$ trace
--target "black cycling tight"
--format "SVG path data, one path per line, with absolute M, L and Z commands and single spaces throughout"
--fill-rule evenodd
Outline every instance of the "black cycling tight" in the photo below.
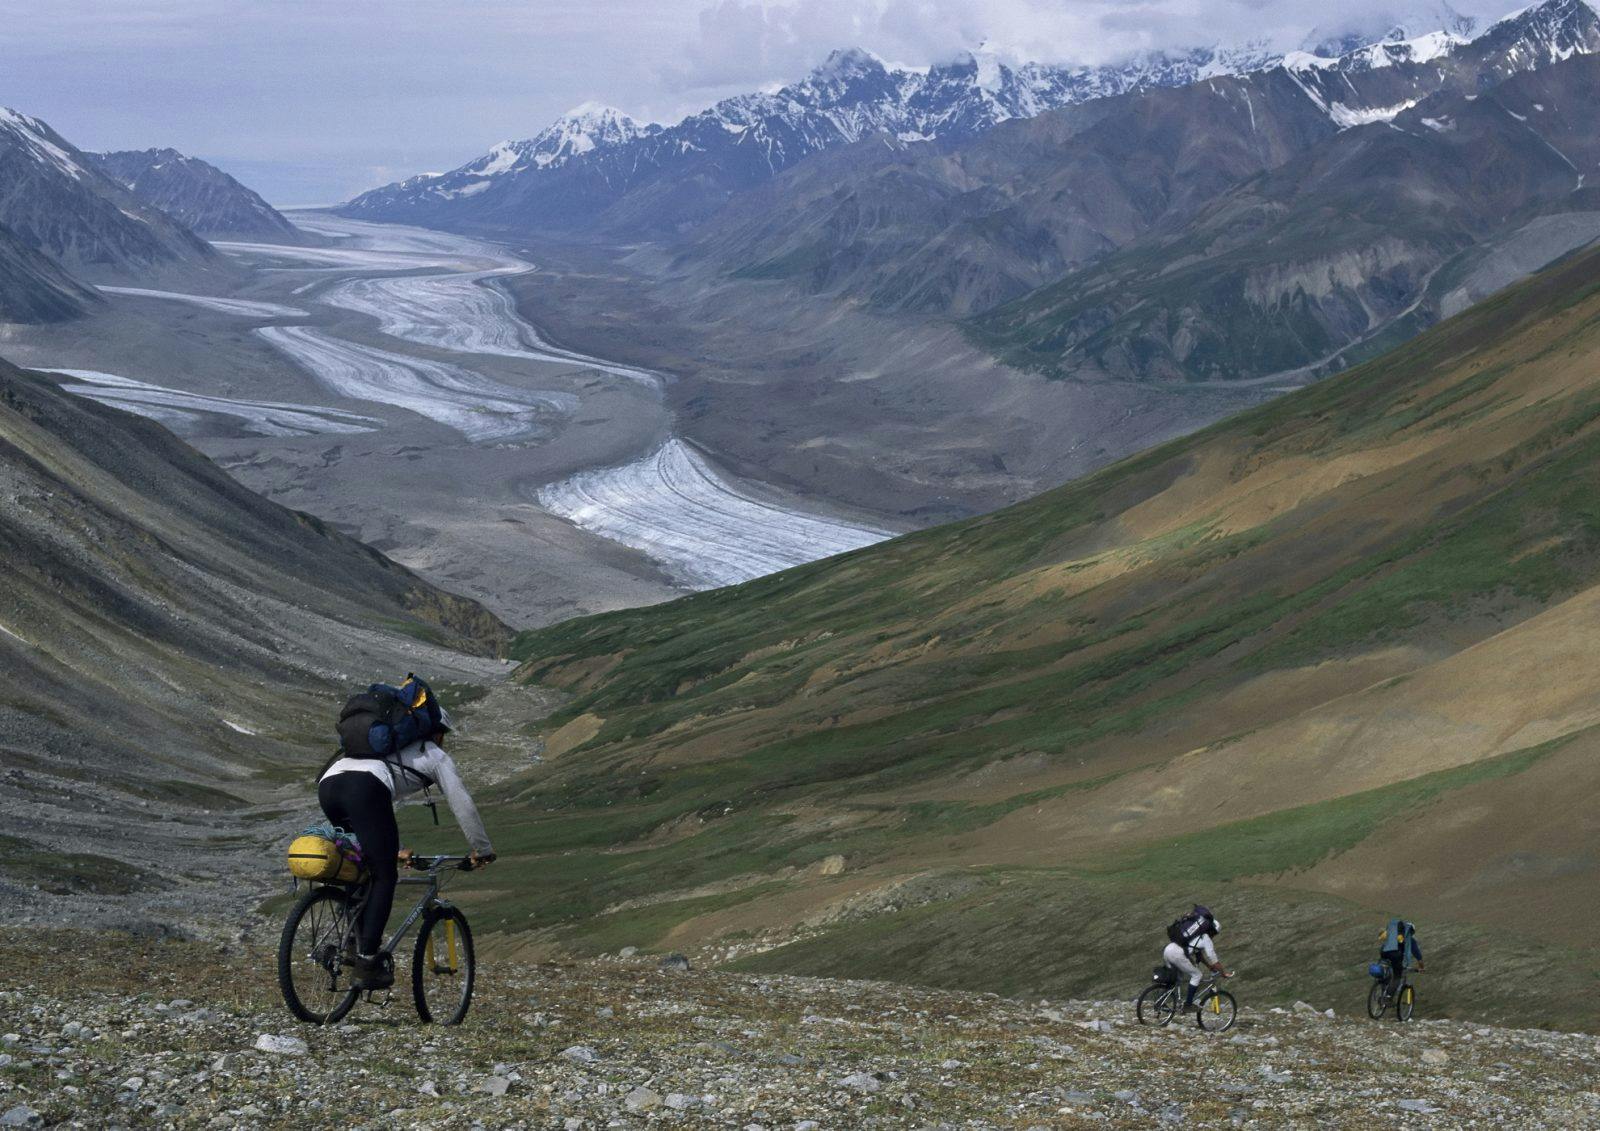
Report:
M 364 862 L 371 875 L 370 893 L 362 915 L 358 943 L 361 954 L 372 955 L 378 951 L 393 903 L 398 877 L 399 833 L 395 816 L 393 797 L 388 787 L 373 774 L 363 771 L 346 771 L 323 779 L 319 786 L 319 804 L 331 822 L 356 836 L 360 841 Z

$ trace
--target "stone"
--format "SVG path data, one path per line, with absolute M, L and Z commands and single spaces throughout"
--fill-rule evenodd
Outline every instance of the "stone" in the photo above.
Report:
M 615 1015 L 615 1011 L 613 1007 L 609 1006 L 604 1006 L 596 1009 L 596 1017 L 600 1019 L 612 1019 Z
M 639 951 L 638 947 L 629 945 L 622 948 L 619 952 L 619 957 L 626 959 L 631 958 L 637 955 Z
M 669 1093 L 665 1099 L 665 1106 L 673 1110 L 683 1111 L 700 1103 L 699 1097 L 680 1093 Z
M 598 1053 L 590 1047 L 581 1045 L 574 1045 L 562 1050 L 560 1056 L 569 1061 L 581 1064 L 594 1064 L 601 1059 Z
M 23 1103 L 12 1107 L 0 1115 L 0 1127 L 9 1127 L 30 1128 L 43 1126 L 43 1118 L 39 1112 Z
M 1293 1004 L 1292 1009 L 1295 1013 L 1320 1015 L 1320 1011 L 1306 1002 L 1297 1000 Z
M 477 1084 L 477 1090 L 494 1097 L 502 1097 L 506 1095 L 511 1085 L 511 1081 L 506 1075 L 495 1075 L 486 1078 Z
M 801 1120 L 794 1125 L 794 1131 L 819 1131 L 821 1124 L 814 1120 Z
M 1425 1100 L 1411 1099 L 1396 1100 L 1396 1105 L 1400 1110 L 1421 1114 L 1431 1114 L 1440 1110 L 1437 1106 Z
M 866 1093 L 875 1093 L 881 1089 L 881 1082 L 874 1075 L 864 1072 L 858 1072 L 842 1078 L 838 1082 L 839 1086 Z
M 630 1091 L 624 1098 L 624 1105 L 628 1111 L 635 1112 L 648 1111 L 660 1106 L 662 1101 L 660 1096 L 652 1090 L 643 1086 L 639 1086 Z
M 660 960 L 657 966 L 664 971 L 676 973 L 685 973 L 691 971 L 691 965 L 688 959 L 683 954 L 674 953 Z
M 257 1037 L 253 1047 L 257 1050 L 280 1055 L 301 1056 L 309 1054 L 309 1047 L 305 1041 L 297 1037 L 268 1034 L 262 1034 Z
M 1257 1073 L 1269 1083 L 1279 1084 L 1286 1083 L 1291 1079 L 1291 1074 L 1287 1072 L 1278 1072 L 1265 1064 L 1257 1068 Z
M 1419 1055 L 1422 1063 L 1435 1067 L 1441 1067 L 1449 1063 L 1450 1059 L 1449 1054 L 1442 1049 L 1430 1048 L 1425 1050 Z
M 794 1067 L 799 1066 L 805 1063 L 804 1058 L 795 1054 L 789 1053 L 782 1053 L 776 1059 L 776 1063 L 783 1066 L 790 1067 Z
M 845 873 L 847 866 L 846 858 L 842 855 L 834 854 L 824 858 L 817 864 L 817 875 L 826 877 L 841 875 Z

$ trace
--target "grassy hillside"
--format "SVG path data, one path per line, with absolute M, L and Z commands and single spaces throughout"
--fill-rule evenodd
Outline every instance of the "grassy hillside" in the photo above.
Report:
M 712 945 L 742 955 L 766 941 L 800 940 L 742 960 L 763 968 L 867 974 L 1054 994 L 1136 989 L 1168 920 L 1190 898 L 1212 903 L 1229 927 L 1224 949 L 1249 972 L 1253 1000 L 1313 995 L 1356 1009 L 1377 924 L 1395 911 L 1420 920 L 1437 975 L 1424 991 L 1436 1011 L 1594 1026 L 1586 995 L 1600 969 L 1587 918 L 1597 887 L 1595 792 L 1600 774 L 1600 254 L 1583 254 L 1367 365 L 1022 504 L 737 587 L 522 635 L 523 678 L 567 689 L 571 702 L 547 724 L 547 763 L 506 787 L 494 818 L 508 883 L 479 913 L 541 946 Z

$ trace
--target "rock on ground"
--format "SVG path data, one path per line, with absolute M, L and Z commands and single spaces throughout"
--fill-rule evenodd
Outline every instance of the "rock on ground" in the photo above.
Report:
M 651 963 L 502 963 L 482 952 L 476 998 L 463 1026 L 421 1026 L 404 991 L 380 1005 L 362 1002 L 338 1027 L 296 1026 L 277 996 L 270 948 L 60 932 L 0 931 L 0 1126 L 231 1128 L 311 1127 L 596 1129 L 672 1126 L 737 1129 L 1254 1127 L 1600 1127 L 1600 1044 L 1591 1036 L 1418 1019 L 1399 1037 L 1394 1025 L 1241 1005 L 1239 1022 L 1229 1033 L 1209 1036 L 1190 1023 L 1158 1029 L 1136 1025 L 1127 1002 L 1060 1002 L 1050 1008 L 983 995 L 870 983 L 697 971 L 666 977 Z

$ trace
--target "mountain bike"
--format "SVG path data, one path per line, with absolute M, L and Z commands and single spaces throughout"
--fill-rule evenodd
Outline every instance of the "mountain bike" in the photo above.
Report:
M 1368 997 L 1367 1008 L 1370 1017 L 1375 1020 L 1382 1019 L 1392 1003 L 1395 1011 L 1396 1019 L 1402 1023 L 1411 1020 L 1415 1006 L 1415 989 L 1410 980 L 1411 970 L 1404 971 L 1398 988 L 1391 987 L 1392 972 L 1387 972 L 1383 977 L 1374 976 Z
M 1164 1026 L 1170 1023 L 1178 1013 L 1182 1005 L 1186 989 L 1180 972 L 1168 966 L 1172 981 L 1158 980 L 1142 992 L 1136 1002 L 1136 1016 L 1140 1024 Z M 1223 975 L 1212 971 L 1197 990 L 1194 1001 L 1197 1025 L 1206 1032 L 1222 1032 L 1232 1027 L 1237 1017 L 1237 1002 L 1232 994 L 1216 987 Z
M 297 1019 L 314 1024 L 334 1024 L 348 1014 L 365 991 L 353 983 L 350 967 L 357 952 L 358 924 L 369 893 L 367 882 L 349 884 L 329 883 L 315 885 L 294 904 L 285 923 L 278 952 L 278 981 L 287 1007 Z M 463 911 L 438 896 L 447 870 L 473 871 L 471 857 L 442 856 L 410 856 L 405 865 L 425 875 L 400 877 L 399 885 L 423 885 L 426 890 L 378 953 L 392 970 L 393 956 L 410 929 L 421 920 L 412 959 L 411 980 L 414 1004 L 423 1023 L 459 1024 L 467 1014 L 474 986 L 475 964 L 471 932 Z M 390 991 L 366 991 L 368 1002 L 387 1001 Z

